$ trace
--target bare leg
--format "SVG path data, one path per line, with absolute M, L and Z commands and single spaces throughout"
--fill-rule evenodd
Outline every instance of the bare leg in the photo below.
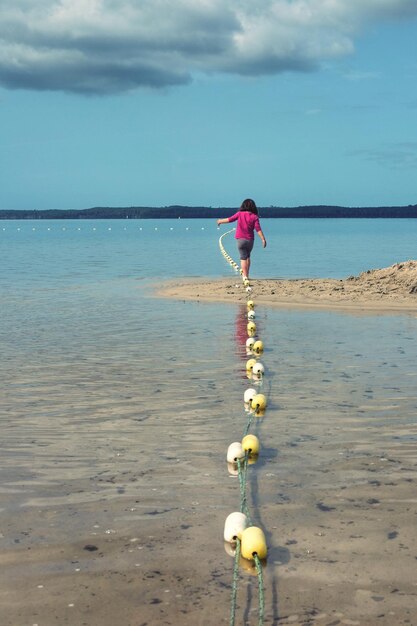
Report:
M 243 277 L 248 277 L 249 273 L 250 261 L 250 259 L 245 259 L 247 260 L 241 259 L 241 265 L 242 273 Z

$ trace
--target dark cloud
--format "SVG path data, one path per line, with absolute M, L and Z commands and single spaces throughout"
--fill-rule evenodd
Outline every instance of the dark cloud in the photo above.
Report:
M 103 94 L 128 91 L 142 86 L 156 88 L 189 83 L 194 72 L 220 72 L 254 76 L 290 71 L 314 71 L 323 60 L 351 53 L 353 49 L 352 37 L 358 29 L 375 20 L 406 18 L 417 14 L 417 0 L 363 0 L 359 3 L 351 0 L 189 0 L 47 0 L 2 0 L 0 7 L 0 84 L 13 89 L 59 90 L 87 94 Z
M 24 73 L 20 69 L 8 68 L 0 69 L 3 84 L 7 87 L 14 89 L 21 88 L 37 90 L 69 91 L 87 95 L 91 94 L 103 95 L 131 90 L 139 86 L 158 88 L 169 86 L 188 84 L 191 80 L 190 75 L 170 72 L 137 63 L 130 67 L 119 64 L 93 64 L 84 63 L 69 65 L 55 65 L 27 67 Z

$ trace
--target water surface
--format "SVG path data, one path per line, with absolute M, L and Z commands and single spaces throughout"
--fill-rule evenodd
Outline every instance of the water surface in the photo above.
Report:
M 244 312 L 240 306 L 168 301 L 150 297 L 149 285 L 161 279 L 189 276 L 231 275 L 216 247 L 220 232 L 210 222 L 201 220 L 123 222 L 3 222 L 0 234 L 1 260 L 1 471 L 1 553 L 1 623 L 6 625 L 97 624 L 228 624 L 233 561 L 223 550 L 222 534 L 225 517 L 240 505 L 237 479 L 229 475 L 224 458 L 228 444 L 241 438 L 247 419 L 242 399 L 249 382 L 245 375 Z M 258 332 L 266 344 L 264 389 L 270 401 L 266 416 L 255 425 L 263 450 L 249 477 L 249 499 L 254 520 L 265 529 L 270 553 L 265 571 L 267 624 L 411 624 L 416 610 L 415 566 L 416 386 L 416 318 L 411 315 L 351 315 L 343 313 L 258 310 Z M 414 222 L 387 220 L 352 221 L 264 220 L 269 244 L 267 251 L 255 250 L 254 266 L 259 274 L 270 276 L 343 276 L 411 257 Z M 238 599 L 239 624 L 257 624 L 257 581 L 242 568 Z M 233 253 L 233 240 L 224 244 Z

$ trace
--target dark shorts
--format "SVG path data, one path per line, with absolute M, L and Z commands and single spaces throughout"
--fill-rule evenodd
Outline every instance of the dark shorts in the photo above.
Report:
M 241 260 L 246 260 L 250 258 L 250 254 L 253 248 L 254 242 L 254 240 L 249 240 L 240 238 L 236 240 Z

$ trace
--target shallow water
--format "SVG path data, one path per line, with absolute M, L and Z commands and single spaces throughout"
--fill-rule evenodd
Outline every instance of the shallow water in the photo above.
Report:
M 233 561 L 224 551 L 222 536 L 225 517 L 240 505 L 237 478 L 228 474 L 225 459 L 227 445 L 242 436 L 247 419 L 242 400 L 249 382 L 245 374 L 245 316 L 240 306 L 175 302 L 151 297 L 152 273 L 147 274 L 131 246 L 122 260 L 121 236 L 110 245 L 103 230 L 100 247 L 85 238 L 82 244 L 73 230 L 73 245 L 60 243 L 61 234 L 33 246 L 33 239 L 16 252 L 15 274 L 3 274 L 0 383 L 2 395 L 1 484 L 1 588 L 1 625 L 51 624 L 128 625 L 228 623 Z M 258 330 L 267 347 L 262 359 L 267 369 L 263 387 L 270 401 L 266 416 L 255 425 L 262 447 L 260 458 L 249 472 L 249 503 L 253 519 L 265 529 L 269 551 L 265 572 L 266 620 L 267 624 L 412 624 L 417 607 L 415 510 L 416 452 L 416 317 L 408 315 L 349 315 L 341 313 L 257 310 Z M 257 579 L 241 568 L 238 598 L 237 624 L 257 624 Z M 170 277 L 170 258 L 154 264 L 154 275 Z M 194 270 L 185 254 L 178 266 L 189 276 Z
M 229 229 L 227 225 L 217 228 L 214 220 L 34 220 L 0 221 L 0 288 L 32 287 L 35 283 L 44 284 L 76 285 L 112 279 L 129 278 L 165 278 L 189 276 L 227 276 L 229 269 L 218 251 L 218 237 Z M 412 219 L 316 219 L 263 219 L 262 225 L 268 240 L 268 247 L 262 251 L 258 237 L 255 243 L 253 269 L 253 276 L 270 278 L 321 277 L 342 278 L 373 268 L 385 267 L 397 262 L 415 258 L 415 242 L 417 234 L 417 221 Z M 222 241 L 230 253 L 235 256 L 235 245 L 232 234 Z

